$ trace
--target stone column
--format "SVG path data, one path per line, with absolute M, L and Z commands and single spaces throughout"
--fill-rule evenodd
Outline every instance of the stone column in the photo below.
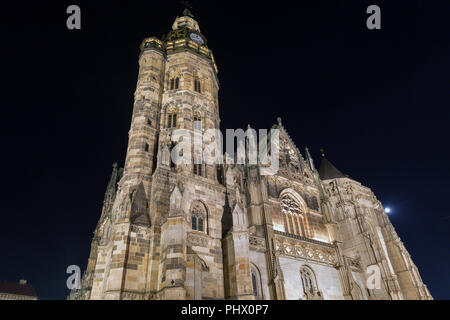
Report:
M 228 273 L 226 278 L 227 284 L 226 286 L 228 290 L 226 298 L 242 300 L 250 300 L 254 299 L 253 294 L 253 290 L 251 278 L 251 272 L 249 254 L 249 240 L 247 218 L 247 214 L 236 204 L 232 214 L 233 226 L 223 240 L 224 248 L 224 267 Z

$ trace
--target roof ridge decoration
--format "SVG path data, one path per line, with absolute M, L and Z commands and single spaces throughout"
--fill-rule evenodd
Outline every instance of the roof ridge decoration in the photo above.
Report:
M 277 124 L 272 127 L 282 130 L 286 137 L 288 141 L 289 142 L 293 145 L 301 162 L 302 162 L 302 169 L 306 168 L 307 166 L 302 154 L 297 146 L 293 140 L 290 136 L 286 129 L 283 125 L 282 122 L 281 117 L 277 117 Z

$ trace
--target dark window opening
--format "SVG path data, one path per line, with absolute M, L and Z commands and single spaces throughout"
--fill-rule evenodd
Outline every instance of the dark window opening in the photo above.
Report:
M 256 298 L 258 296 L 257 283 L 256 275 L 252 272 L 252 280 L 253 290 L 253 294 Z
M 201 93 L 201 85 L 199 80 L 194 80 L 194 90 L 199 93 Z
M 223 182 L 222 169 L 223 171 L 222 165 L 217 165 L 216 169 L 217 179 L 218 182 L 223 185 L 224 184 Z
M 167 127 L 170 128 L 175 128 L 177 125 L 177 115 L 176 113 L 172 113 L 168 115 L 168 122 Z
M 199 217 L 198 220 L 198 230 L 203 232 L 203 218 Z
M 197 175 L 202 176 L 202 169 L 201 164 L 194 164 L 193 171 L 194 174 Z
M 197 217 L 193 216 L 192 219 L 192 230 L 197 230 Z
M 198 117 L 194 117 L 194 130 L 202 130 L 202 123 L 201 118 Z

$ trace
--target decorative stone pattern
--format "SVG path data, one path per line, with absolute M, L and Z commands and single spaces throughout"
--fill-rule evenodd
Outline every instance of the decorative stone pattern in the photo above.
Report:
M 321 244 L 320 245 L 317 241 L 313 241 L 306 239 L 301 240 L 294 236 L 281 235 L 281 232 L 276 232 L 275 243 L 275 248 L 278 254 L 287 256 L 294 257 L 302 258 L 308 260 L 331 265 L 335 265 L 337 260 L 335 256 L 336 253 L 333 247 L 325 243 Z
M 263 238 L 253 236 L 249 236 L 249 241 L 250 249 L 261 252 L 265 252 L 266 248 L 266 246 L 265 239 Z

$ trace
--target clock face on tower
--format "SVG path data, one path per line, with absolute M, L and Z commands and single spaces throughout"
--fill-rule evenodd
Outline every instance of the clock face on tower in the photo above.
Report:
M 190 36 L 191 39 L 197 43 L 197 44 L 202 45 L 204 44 L 204 42 L 201 36 L 195 33 L 191 33 Z

